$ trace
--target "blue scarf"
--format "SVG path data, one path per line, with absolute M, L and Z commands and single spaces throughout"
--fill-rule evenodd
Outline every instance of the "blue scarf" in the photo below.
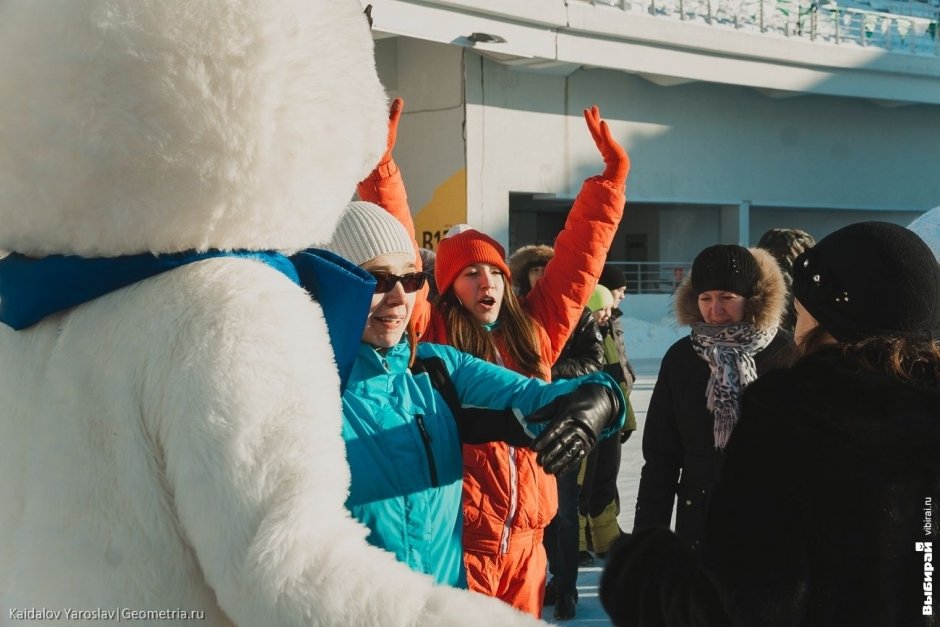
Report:
M 277 270 L 308 291 L 319 303 L 324 313 L 343 388 L 346 383 L 357 354 L 376 282 L 369 274 L 342 257 L 324 250 L 308 249 L 289 257 L 275 251 L 212 251 L 154 255 L 149 253 L 111 258 L 87 258 L 75 256 L 55 255 L 34 259 L 14 252 L 0 261 L 0 322 L 16 330 L 28 328 L 50 315 L 81 304 L 145 279 L 194 262 L 217 257 L 239 257 L 257 260 Z

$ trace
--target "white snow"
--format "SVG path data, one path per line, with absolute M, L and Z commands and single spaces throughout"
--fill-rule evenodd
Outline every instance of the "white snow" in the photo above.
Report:
M 624 330 L 625 345 L 631 362 L 635 360 L 652 359 L 659 360 L 672 344 L 689 333 L 689 329 L 685 327 L 678 327 L 673 319 L 665 317 L 657 322 L 651 322 L 637 318 L 624 316 L 621 320 Z

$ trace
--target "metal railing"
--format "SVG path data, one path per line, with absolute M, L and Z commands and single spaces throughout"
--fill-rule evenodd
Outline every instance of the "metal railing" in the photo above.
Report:
M 833 2 L 823 3 L 813 0 L 591 0 L 594 5 L 614 6 L 625 11 L 642 12 L 655 16 L 758 31 L 838 44 L 846 44 L 919 54 L 940 55 L 940 38 L 937 33 L 940 20 L 940 8 L 927 6 L 922 7 L 920 16 L 891 13 L 837 5 Z
M 674 292 L 683 278 L 690 270 L 691 262 L 613 262 L 609 264 L 616 266 L 624 272 L 627 282 L 627 294 L 666 294 Z

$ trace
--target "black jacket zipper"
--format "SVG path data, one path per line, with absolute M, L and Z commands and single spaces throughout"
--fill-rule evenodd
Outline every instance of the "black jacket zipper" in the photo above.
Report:
M 423 415 L 417 414 L 415 418 L 421 437 L 423 441 L 428 460 L 428 463 L 432 487 L 439 487 L 439 483 L 436 466 L 433 455 L 431 445 L 431 437 L 426 428 Z

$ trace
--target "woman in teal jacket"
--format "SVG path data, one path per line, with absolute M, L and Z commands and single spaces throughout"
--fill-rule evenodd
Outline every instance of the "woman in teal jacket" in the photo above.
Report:
M 327 248 L 360 266 L 377 280 L 361 343 L 343 395 L 343 433 L 352 477 L 347 506 L 353 515 L 370 529 L 369 542 L 391 552 L 415 571 L 427 573 L 440 583 L 466 587 L 461 542 L 461 496 L 463 468 L 461 442 L 505 441 L 533 447 L 546 471 L 560 473 L 576 467 L 599 438 L 617 432 L 623 423 L 625 402 L 613 379 L 602 373 L 550 384 L 526 377 L 445 346 L 412 343 L 407 332 L 413 307 L 426 278 L 416 268 L 414 247 L 405 229 L 385 211 L 370 203 L 351 202 Z M 451 385 L 450 404 L 493 411 L 474 411 L 472 420 L 450 410 L 442 383 L 433 384 L 423 365 L 430 360 L 444 367 Z M 417 356 L 419 367 L 412 366 Z

